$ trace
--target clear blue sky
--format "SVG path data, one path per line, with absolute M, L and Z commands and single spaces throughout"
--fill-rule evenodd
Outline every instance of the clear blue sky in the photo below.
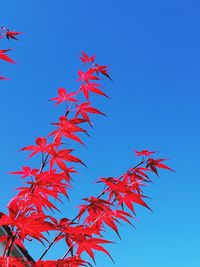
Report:
M 1 74 L 13 78 L 9 81 L 0 81 L 0 116 L 1 126 L 0 137 L 1 187 L 0 191 L 1 199 L 0 209 L 5 211 L 5 205 L 15 192 L 15 188 L 21 184 L 16 177 L 7 175 L 7 171 L 15 171 L 28 164 L 25 153 L 18 153 L 19 148 L 33 143 L 35 137 L 46 135 L 52 128 L 49 123 L 57 120 L 58 111 L 46 100 L 56 95 L 57 87 L 73 88 L 77 70 L 79 66 L 78 56 L 83 49 L 90 54 L 96 53 L 99 63 L 109 65 L 114 82 L 108 83 L 106 92 L 111 96 L 112 100 L 96 97 L 95 105 L 108 114 L 108 118 L 95 118 L 95 126 L 87 143 L 88 149 L 80 147 L 78 153 L 89 167 L 88 171 L 82 168 L 74 183 L 75 190 L 70 193 L 74 205 L 78 205 L 82 197 L 98 194 L 100 188 L 92 183 L 97 177 L 118 175 L 137 162 L 131 150 L 147 148 L 161 151 L 158 156 L 170 158 L 169 164 L 177 173 L 162 172 L 159 179 L 155 178 L 154 183 L 145 192 L 153 198 L 148 202 L 154 211 L 153 213 L 141 208 L 136 209 L 139 222 L 136 223 L 137 231 L 127 226 L 121 226 L 122 241 L 115 239 L 117 244 L 110 246 L 111 253 L 116 262 L 115 266 L 105 255 L 97 254 L 97 267 L 147 267 L 200 267 L 199 255 L 200 223 L 199 207 L 200 201 L 199 191 L 200 183 L 199 159 L 200 143 L 200 32 L 199 1 L 157 1 L 130 1 L 103 0 L 99 1 L 70 1 L 24 0 L 18 1 L 2 0 L 0 24 L 24 32 L 19 43 L 9 42 L 16 49 L 9 54 L 17 61 L 17 65 L 0 62 Z M 30 254 L 37 258 L 40 248 L 33 244 Z M 70 207 L 67 203 L 64 213 L 71 214 Z M 109 231 L 107 238 L 113 238 L 113 234 Z M 58 250 L 49 256 L 59 255 Z M 8 42 L 3 42 L 2 46 L 8 47 Z M 31 163 L 37 167 L 37 159 Z

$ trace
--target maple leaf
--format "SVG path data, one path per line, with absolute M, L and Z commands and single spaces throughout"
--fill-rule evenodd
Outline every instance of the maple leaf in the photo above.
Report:
M 94 83 L 88 83 L 90 82 L 87 83 L 82 85 L 80 89 L 80 91 L 83 91 L 84 95 L 88 101 L 89 99 L 89 91 L 90 91 L 103 96 L 108 97 L 108 96 L 97 87 L 100 86 L 100 84 Z
M 42 172 L 36 175 L 35 182 L 27 182 L 27 184 L 31 185 L 31 188 L 27 187 L 21 187 L 17 189 L 21 191 L 9 202 L 8 208 L 13 214 L 17 214 L 19 209 L 23 209 L 27 211 L 32 210 L 33 208 L 42 213 L 43 212 L 43 208 L 52 210 L 54 209 L 58 210 L 56 206 L 49 200 L 49 196 L 62 202 L 59 197 L 59 194 L 62 194 L 68 198 L 67 192 L 67 188 L 71 185 L 65 181 L 69 181 L 69 174 L 64 172 L 60 173 L 55 173 L 55 171 L 45 171 L 47 172 Z
M 7 49 L 5 50 L 0 50 L 0 59 L 1 59 L 8 62 L 13 63 L 17 63 L 14 61 L 9 57 L 4 53 L 6 53 L 12 49 Z
M 73 102 L 77 102 L 79 101 L 74 98 L 72 97 L 78 94 L 75 92 L 70 93 L 68 94 L 66 90 L 67 89 L 61 88 L 59 88 L 58 91 L 58 96 L 50 99 L 51 100 L 56 101 L 58 101 L 54 104 L 57 105 L 65 101 Z
M 166 161 L 165 160 L 167 159 L 156 159 L 156 160 L 152 158 L 149 158 L 147 162 L 147 163 L 146 167 L 148 168 L 149 167 L 158 177 L 158 173 L 157 168 L 160 168 L 169 170 L 174 172 L 174 170 L 173 170 L 169 167 L 166 165 L 160 162 Z
M 145 207 L 149 209 L 150 211 L 151 209 L 142 198 L 143 198 L 147 197 L 139 193 L 127 192 L 128 193 L 121 195 L 123 194 L 118 194 L 116 197 L 118 201 L 118 205 L 122 205 L 124 204 L 134 213 L 135 213 L 133 203 L 136 203 Z
M 10 39 L 19 40 L 15 37 L 18 35 L 23 33 L 21 32 L 19 32 L 7 30 L 6 35 L 6 36 L 8 40 Z
M 88 71 L 84 72 L 80 70 L 78 72 L 78 76 L 79 76 L 77 81 L 80 81 L 88 83 L 90 79 L 91 80 L 99 80 L 99 78 L 95 75 L 93 74 L 97 71 L 93 68 L 90 68 Z
M 37 186 L 35 190 L 34 188 L 34 194 L 36 189 L 36 194 L 41 194 L 47 198 L 50 196 L 62 202 L 59 197 L 60 193 L 69 199 L 67 192 L 67 189 L 71 187 L 69 182 L 70 178 L 69 173 L 70 172 L 70 168 L 68 168 L 68 170 L 64 172 L 57 173 L 53 170 L 46 171 L 41 173 L 36 176 L 36 181 L 34 185 L 33 183 L 33 186 Z M 56 208 L 51 206 L 50 208 Z M 45 201 L 44 203 L 44 208 L 45 206 Z
M 28 166 L 23 166 L 22 169 L 22 171 L 9 172 L 9 174 L 16 174 L 21 175 L 22 178 L 25 178 L 29 176 L 32 177 L 32 176 L 36 176 L 37 172 L 38 174 L 39 169 L 32 169 Z
M 27 211 L 35 209 L 40 213 L 44 213 L 42 209 L 50 209 L 52 212 L 54 208 L 55 210 L 59 211 L 57 207 L 50 201 L 49 200 L 49 196 L 51 196 L 55 198 L 55 199 L 59 199 L 58 196 L 61 190 L 57 190 L 54 184 L 50 186 L 52 187 L 48 189 L 47 183 L 45 186 L 38 182 L 34 183 L 30 182 L 28 183 L 32 185 L 32 189 L 34 185 L 34 190 L 30 190 L 30 188 L 28 187 L 21 187 L 17 189 L 20 190 L 20 191 L 16 197 L 12 200 L 21 208 Z M 13 204 L 12 201 L 9 205 L 9 210 Z M 60 186 L 61 188 L 61 183 Z
M 142 182 L 151 182 L 151 180 L 147 174 L 145 173 L 148 171 L 150 171 L 150 169 L 142 167 L 138 167 L 136 168 L 130 169 L 128 172 L 123 175 L 123 181 L 127 182 L 125 183 L 130 183 L 132 187 L 134 187 L 137 192 L 140 193 L 141 191 L 141 186 L 144 186 L 144 183 Z
M 52 169 L 55 163 L 63 170 L 67 170 L 67 166 L 65 165 L 64 161 L 70 162 L 74 162 L 84 164 L 82 165 L 86 166 L 80 159 L 70 154 L 73 150 L 74 149 L 69 149 L 57 150 L 54 148 L 52 146 L 50 150 L 49 148 L 49 154 L 51 155 L 50 160 L 50 169 Z
M 44 240 L 48 241 L 46 237 L 41 233 L 43 232 L 47 232 L 51 230 L 56 230 L 57 228 L 54 224 L 45 220 L 50 216 L 46 216 L 43 214 L 38 214 L 38 212 L 32 212 L 28 217 L 20 216 L 16 219 L 15 224 L 17 228 L 19 238 L 22 240 L 23 240 L 29 236 L 37 240 L 43 244 L 43 240 Z
M 67 116 L 61 116 L 59 119 L 59 123 L 53 123 L 51 124 L 59 127 L 63 129 L 62 130 L 68 131 L 71 132 L 81 132 L 86 133 L 88 132 L 75 124 L 78 124 L 82 122 L 85 122 L 85 120 L 80 120 L 82 119 L 74 118 L 69 120 L 65 117 Z
M 111 259 L 114 262 L 109 252 L 103 247 L 99 244 L 103 244 L 114 243 L 112 242 L 101 238 L 85 237 L 81 237 L 83 238 L 78 238 L 80 239 L 76 241 L 77 249 L 77 251 L 76 252 L 79 257 L 83 252 L 85 252 L 91 257 L 95 264 L 94 254 L 93 250 L 101 251 L 102 252 L 108 255 Z
M 93 63 L 95 61 L 95 57 L 97 56 L 94 55 L 90 57 L 84 52 L 82 52 L 82 56 L 80 56 L 80 58 L 83 63 L 84 64 L 89 63 Z
M 111 205 L 110 201 L 105 200 L 93 197 L 89 197 L 91 198 L 85 198 L 82 200 L 89 202 L 89 204 L 85 204 L 79 205 L 79 209 L 80 209 L 78 218 L 79 220 L 79 222 L 83 214 L 83 212 L 87 210 L 88 214 L 89 212 L 90 217 L 93 217 L 94 213 L 98 213 L 99 211 L 103 211 Z
M 121 180 L 114 178 L 111 177 L 107 178 L 101 178 L 100 181 L 105 183 L 108 187 L 105 191 L 109 192 L 109 200 L 113 198 L 114 197 L 118 201 L 118 205 L 122 205 L 125 204 L 133 213 L 134 211 L 133 203 L 136 203 L 145 207 L 151 210 L 148 205 L 144 202 L 142 198 L 145 198 L 145 196 L 137 192 L 138 190 L 136 186 L 135 188 L 135 184 L 128 184 L 126 180 L 122 181 L 119 181 Z
M 29 236 L 43 243 L 43 240 L 47 240 L 45 236 L 41 232 L 46 232 L 50 230 L 56 230 L 57 228 L 55 225 L 47 221 L 44 220 L 50 216 L 46 216 L 42 213 L 38 215 L 38 212 L 31 212 L 28 217 L 26 217 L 26 213 L 21 213 L 15 218 L 10 217 L 12 216 L 3 215 L 0 219 L 0 225 L 9 225 L 17 228 L 15 235 L 15 236 L 22 241 Z
M 101 246 L 100 244 L 104 244 L 113 243 L 110 241 L 108 241 L 102 238 L 96 238 L 91 235 L 98 234 L 99 230 L 95 227 L 88 227 L 83 225 L 73 226 L 72 226 L 68 224 L 63 230 L 63 233 L 67 234 L 66 235 L 66 242 L 69 247 L 69 252 L 70 250 L 73 255 L 73 249 L 76 245 L 77 249 L 76 252 L 79 257 L 84 252 L 85 252 L 92 258 L 95 263 L 93 250 L 96 250 L 101 251 L 105 253 L 112 259 L 112 258 L 106 249 Z
M 36 144 L 36 146 L 28 146 L 21 149 L 22 151 L 27 150 L 33 150 L 33 151 L 29 156 L 28 158 L 30 158 L 36 154 L 40 152 L 43 153 L 48 153 L 49 148 L 56 145 L 54 144 L 48 144 L 47 146 L 47 139 L 44 137 L 38 137 L 35 142 Z
M 77 124 L 79 123 L 78 120 L 73 119 L 69 120 L 65 117 L 67 116 L 61 116 L 58 123 L 52 123 L 53 125 L 58 126 L 58 129 L 49 134 L 49 136 L 55 135 L 55 142 L 59 144 L 62 138 L 62 136 L 64 136 L 82 144 L 84 144 L 80 138 L 73 133 L 78 132 L 82 132 L 87 134 L 87 131 L 76 125 Z
M 81 241 L 87 237 L 92 237 L 92 235 L 97 234 L 99 234 L 99 230 L 94 226 L 92 227 L 88 227 L 84 225 L 73 226 L 74 223 L 70 222 L 68 219 L 64 218 L 62 219 L 61 218 L 60 224 L 61 228 L 60 229 L 62 233 L 62 237 L 61 238 L 65 237 L 65 241 L 69 248 L 68 251 L 71 252 L 72 255 L 74 255 L 74 249 L 77 242 Z M 64 222 L 63 220 L 64 219 Z
M 108 66 L 104 66 L 96 64 L 95 65 L 95 70 L 97 73 L 98 75 L 99 72 L 108 78 L 112 81 L 112 80 L 109 74 L 108 73 Z
M 95 224 L 97 227 L 97 229 L 101 230 L 103 224 L 105 224 L 115 231 L 119 237 L 120 238 L 119 232 L 116 223 L 119 223 L 118 219 L 124 220 L 130 224 L 132 223 L 126 218 L 128 217 L 132 217 L 130 214 L 124 211 L 118 210 L 113 210 L 110 208 L 114 205 L 109 201 L 92 197 L 84 199 L 84 200 L 90 203 L 88 204 L 83 204 L 78 207 L 80 208 L 79 215 L 79 221 L 85 210 L 88 214 L 84 220 L 84 224 L 85 223 L 93 225 Z
M 44 172 L 44 171 L 38 174 L 35 178 L 37 184 L 42 184 L 40 185 L 47 184 L 45 185 L 51 184 L 53 187 L 53 183 L 62 185 L 63 181 L 64 181 L 66 186 L 69 186 L 70 177 L 70 173 L 76 173 L 76 169 L 75 171 L 73 167 L 68 167 L 70 168 L 66 168 L 65 171 L 57 172 L 59 173 L 55 172 L 58 170 L 54 169 L 48 170 Z
M 152 181 L 151 180 L 147 174 L 145 173 L 150 171 L 148 170 L 150 169 L 143 167 L 136 167 L 138 168 L 134 168 L 132 171 L 132 173 L 135 173 L 137 177 L 138 180 L 138 178 L 145 181 L 146 182 Z
M 75 116 L 77 117 L 80 113 L 86 121 L 90 122 L 90 119 L 87 113 L 100 114 L 106 116 L 106 115 L 97 109 L 91 106 L 90 103 L 91 102 L 85 102 L 79 105 L 76 105 L 77 111 Z
M 146 150 L 139 151 L 135 150 L 134 153 L 135 151 L 136 156 L 149 156 L 155 153 L 155 151 L 149 151 L 145 149 Z

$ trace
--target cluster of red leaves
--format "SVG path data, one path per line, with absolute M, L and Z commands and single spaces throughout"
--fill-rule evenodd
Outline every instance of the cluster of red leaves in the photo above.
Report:
M 83 266 L 88 267 L 92 267 L 92 266 L 89 262 L 85 261 L 80 258 L 76 256 L 72 257 L 68 257 L 67 259 L 63 260 L 58 260 L 57 259 L 56 264 L 54 260 L 44 261 L 39 261 L 35 263 L 34 263 L 22 258 L 8 257 L 0 257 L 0 266 L 3 267 L 26 267 L 24 266 L 33 267 L 78 267 Z
M 19 40 L 15 37 L 20 34 L 21 34 L 21 32 L 13 31 L 10 30 L 4 26 L 2 26 L 0 30 L 0 40 L 4 38 L 5 36 L 9 41 L 10 39 Z M 7 55 L 7 52 L 11 51 L 13 49 L 3 49 L 1 50 L 0 51 L 0 60 L 1 60 L 11 63 L 17 63 Z M 0 80 L 7 80 L 10 79 L 3 76 L 0 75 Z
M 0 220 L 0 225 L 10 229 L 9 234 L 1 237 L 1 242 L 6 242 L 5 249 L 3 255 L 0 259 L 1 266 L 33 266 L 44 267 L 57 266 L 68 267 L 91 266 L 90 263 L 82 258 L 85 253 L 95 262 L 95 251 L 100 251 L 106 254 L 112 259 L 111 256 L 104 246 L 112 242 L 104 238 L 105 227 L 112 228 L 120 238 L 118 224 L 122 221 L 132 224 L 131 220 L 135 217 L 135 203 L 149 208 L 144 200 L 144 196 L 141 188 L 150 181 L 149 174 L 153 172 L 158 174 L 157 168 L 171 169 L 162 163 L 165 159 L 158 159 L 148 158 L 154 153 L 147 150 L 140 151 L 136 151 L 136 156 L 143 156 L 138 165 L 127 170 L 124 174 L 119 177 L 100 178 L 98 182 L 103 183 L 105 188 L 98 197 L 84 198 L 85 203 L 79 206 L 79 211 L 76 217 L 72 219 L 64 218 L 58 220 L 55 216 L 54 211 L 59 210 L 53 200 L 62 202 L 62 197 L 68 197 L 68 190 L 71 186 L 71 175 L 76 172 L 74 164 L 80 164 L 85 165 L 85 163 L 74 154 L 74 149 L 70 148 L 61 148 L 67 139 L 67 143 L 74 141 L 83 145 L 82 134 L 88 135 L 88 131 L 84 129 L 87 124 L 91 126 L 91 114 L 106 115 L 91 104 L 91 94 L 93 93 L 107 97 L 107 96 L 100 88 L 100 84 L 93 81 L 101 81 L 102 75 L 110 79 L 107 66 L 103 66 L 95 63 L 96 57 L 94 56 L 90 57 L 83 52 L 80 58 L 87 69 L 78 71 L 78 81 L 80 85 L 78 90 L 70 93 L 64 88 L 58 88 L 58 96 L 51 98 L 51 101 L 55 101 L 55 105 L 65 103 L 64 115 L 60 116 L 58 121 L 51 124 L 57 128 L 46 137 L 40 137 L 36 138 L 35 144 L 24 147 L 20 150 L 30 152 L 28 159 L 39 154 L 41 157 L 41 164 L 40 168 L 32 168 L 29 166 L 23 166 L 21 170 L 10 173 L 20 175 L 25 181 L 25 186 L 18 188 L 18 194 L 8 203 L 8 214 L 2 214 Z M 45 245 L 49 242 L 48 246 L 38 261 L 29 261 L 22 259 L 16 259 L 11 256 L 14 245 L 21 246 L 24 250 L 23 241 L 35 239 Z M 66 243 L 66 251 L 63 257 L 57 260 L 46 261 L 42 260 L 51 247 L 62 240 Z M 52 232 L 59 232 L 50 243 L 46 234 Z M 9 33 L 8 38 L 15 38 L 16 33 Z M 82 102 L 78 99 L 84 99 Z

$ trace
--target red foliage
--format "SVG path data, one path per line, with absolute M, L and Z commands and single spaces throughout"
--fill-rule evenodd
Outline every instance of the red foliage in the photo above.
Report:
M 8 40 L 10 39 L 19 40 L 15 37 L 18 35 L 23 33 L 20 32 L 14 31 L 8 29 L 7 27 L 3 26 L 2 26 L 0 30 L 0 40 L 2 40 L 5 36 Z M 1 60 L 11 63 L 17 63 L 14 60 L 9 57 L 6 53 L 12 50 L 13 49 L 3 49 L 1 50 L 0 51 L 0 60 Z M 0 80 L 7 80 L 10 79 L 3 76 L 0 76 Z
M 137 156 L 142 156 L 142 160 L 134 167 L 132 167 L 119 177 L 100 178 L 98 182 L 105 184 L 105 189 L 96 197 L 91 196 L 83 200 L 87 203 L 79 205 L 79 211 L 76 217 L 71 219 L 62 218 L 59 222 L 53 212 L 58 209 L 53 199 L 60 201 L 63 196 L 68 198 L 68 190 L 71 186 L 71 175 L 76 171 L 74 166 L 78 163 L 84 165 L 83 161 L 74 154 L 74 149 L 68 148 L 62 148 L 65 139 L 77 142 L 83 144 L 82 137 L 79 135 L 83 133 L 88 135 L 87 130 L 83 128 L 88 122 L 91 126 L 91 119 L 88 115 L 106 115 L 91 105 L 90 94 L 94 93 L 103 96 L 108 96 L 99 89 L 100 85 L 92 81 L 101 79 L 101 74 L 111 80 L 107 67 L 95 63 L 96 56 L 89 57 L 86 53 L 82 52 L 81 60 L 87 67 L 86 71 L 78 70 L 78 80 L 81 83 L 77 91 L 69 93 L 63 88 L 58 88 L 58 96 L 50 99 L 56 101 L 56 105 L 63 103 L 65 104 L 64 115 L 59 117 L 59 122 L 51 123 L 58 128 L 52 132 L 46 137 L 38 137 L 35 142 L 36 144 L 23 147 L 21 151 L 31 151 L 30 158 L 36 155 L 41 155 L 41 164 L 40 168 L 33 168 L 29 166 L 23 166 L 21 171 L 10 172 L 12 174 L 19 175 L 24 179 L 28 179 L 25 186 L 18 188 L 18 194 L 8 203 L 8 214 L 2 214 L 0 220 L 0 226 L 9 227 L 9 235 L 1 237 L 0 242 L 6 242 L 4 254 L 0 259 L 1 266 L 32 266 L 39 267 L 64 266 L 68 267 L 91 266 L 91 264 L 83 258 L 85 253 L 95 262 L 95 256 L 94 251 L 99 251 L 105 253 L 112 259 L 110 253 L 105 249 L 104 245 L 112 243 L 104 238 L 105 227 L 112 228 L 120 238 L 118 224 L 122 221 L 132 225 L 131 219 L 135 217 L 135 203 L 150 209 L 144 200 L 144 196 L 141 188 L 150 181 L 149 174 L 153 172 L 158 174 L 158 168 L 172 170 L 166 165 L 162 163 L 166 160 L 149 158 L 154 153 L 147 150 L 135 151 Z M 13 249 L 14 245 L 23 246 L 23 241 L 35 239 L 44 244 L 48 241 L 49 245 L 41 256 L 36 262 L 23 259 L 17 259 L 10 256 Z M 48 251 L 60 240 L 65 241 L 67 249 L 64 255 L 61 259 L 46 261 L 42 260 Z M 8 39 L 15 39 L 20 32 L 8 31 L 6 33 L 4 28 L 2 34 L 4 33 Z M 13 61 L 4 54 L 9 50 L 0 50 L 0 58 L 11 62 Z M 55 230 L 59 232 L 52 241 L 48 240 L 46 233 L 54 232 Z M 79 100 L 87 98 L 87 102 Z

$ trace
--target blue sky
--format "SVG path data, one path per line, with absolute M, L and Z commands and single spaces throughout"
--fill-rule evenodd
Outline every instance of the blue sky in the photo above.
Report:
M 113 266 L 118 267 L 131 267 L 136 266 L 147 267 L 196 267 L 200 267 L 199 252 L 200 223 L 199 206 L 200 202 L 199 189 L 200 114 L 199 110 L 200 96 L 200 24 L 199 11 L 200 5 L 198 1 L 130 1 L 89 1 L 55 1 L 23 0 L 19 1 L 3 0 L 1 4 L 1 13 L 0 24 L 24 32 L 19 43 L 2 42 L 2 47 L 16 47 L 10 54 L 17 62 L 17 66 L 0 62 L 1 74 L 13 78 L 9 81 L 0 81 L 0 111 L 1 127 L 0 136 L 1 187 L 0 191 L 1 199 L 0 209 L 4 210 L 9 199 L 15 192 L 15 188 L 21 184 L 17 177 L 9 176 L 7 172 L 17 170 L 23 165 L 27 165 L 26 154 L 17 152 L 22 147 L 33 143 L 36 136 L 46 136 L 52 128 L 50 122 L 56 121 L 59 113 L 47 100 L 55 95 L 58 87 L 74 88 L 79 64 L 78 56 L 82 50 L 90 54 L 96 54 L 99 63 L 109 65 L 113 83 L 106 82 L 105 90 L 113 99 L 95 98 L 95 105 L 107 114 L 108 118 L 94 118 L 94 128 L 91 133 L 91 138 L 87 140 L 87 148 L 77 146 L 79 155 L 89 166 L 88 170 L 80 169 L 80 174 L 74 180 L 74 189 L 71 193 L 73 205 L 78 205 L 82 197 L 99 194 L 99 186 L 92 184 L 97 177 L 119 175 L 130 166 L 137 163 L 132 150 L 146 148 L 160 151 L 158 156 L 170 158 L 169 163 L 176 173 L 161 172 L 159 180 L 155 176 L 154 183 L 145 191 L 152 199 L 148 202 L 154 211 L 153 213 L 141 208 L 137 208 L 137 216 L 140 221 L 136 223 L 137 231 L 126 225 L 121 227 L 122 241 L 117 240 L 110 231 L 106 238 L 114 238 L 117 244 L 111 246 L 110 250 L 115 262 L 115 266 L 105 255 L 97 254 L 97 267 Z M 32 256 L 37 258 L 41 248 L 37 245 L 27 246 Z M 64 210 L 71 214 L 72 204 L 67 204 Z M 51 257 L 58 255 L 58 250 L 51 253 Z

